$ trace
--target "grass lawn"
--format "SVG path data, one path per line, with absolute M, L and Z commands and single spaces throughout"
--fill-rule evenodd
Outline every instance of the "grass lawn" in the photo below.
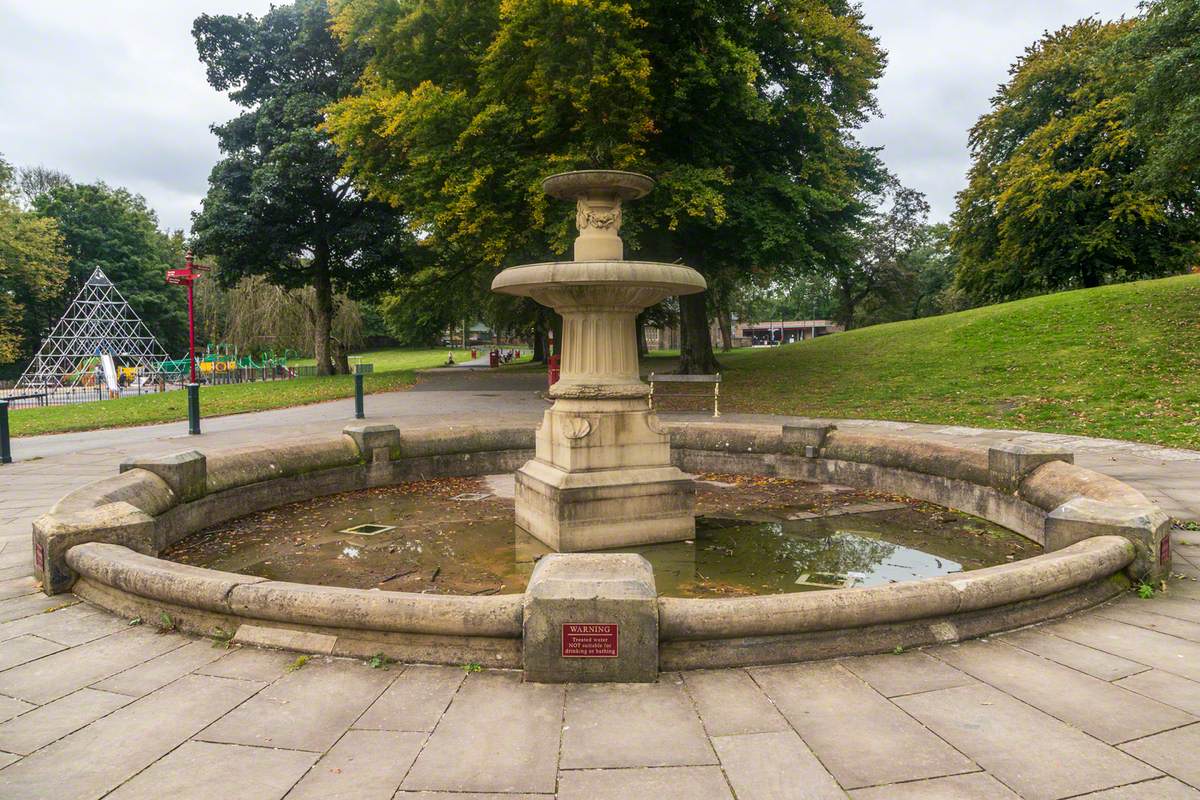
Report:
M 441 348 L 423 350 L 389 349 L 366 351 L 354 354 L 351 358 L 351 368 L 356 363 L 373 364 L 374 373 L 420 369 L 440 366 L 444 364 L 448 353 L 452 351 L 457 364 L 471 359 L 470 350 Z M 316 362 L 312 359 L 300 359 L 289 363 L 296 365 L 310 365 Z M 487 350 L 482 348 L 478 350 L 480 356 L 486 355 Z
M 722 408 L 731 411 L 820 416 L 857 417 L 1025 429 L 1116 438 L 1200 449 L 1200 276 L 1191 275 L 1054 294 L 937 317 L 877 326 L 770 349 L 746 349 L 718 355 L 723 370 Z
M 180 421 L 187 420 L 186 392 L 171 391 L 116 400 L 10 411 L 10 431 L 14 437 Z M 353 376 L 330 376 L 218 386 L 202 386 L 201 391 L 201 408 L 203 418 L 308 404 L 352 396 L 354 391 Z M 391 391 L 408 387 L 416 380 L 415 370 L 442 365 L 447 357 L 447 349 L 425 350 L 385 350 L 362 353 L 362 363 L 374 363 L 374 373 L 365 377 L 364 388 L 367 393 Z M 469 360 L 470 352 L 454 350 L 455 361 Z

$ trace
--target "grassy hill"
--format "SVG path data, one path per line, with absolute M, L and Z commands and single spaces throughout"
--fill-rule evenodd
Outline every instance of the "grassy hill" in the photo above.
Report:
M 1200 276 L 1191 275 L 1059 293 L 942 316 L 877 326 L 772 349 L 741 350 L 719 356 L 723 366 L 722 406 L 730 410 L 766 413 L 873 418 L 1013 428 L 1117 438 L 1200 449 Z

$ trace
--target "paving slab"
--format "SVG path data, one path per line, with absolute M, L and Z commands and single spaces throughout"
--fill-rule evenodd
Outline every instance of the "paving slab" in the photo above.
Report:
M 1200 601 L 1184 596 L 1164 595 L 1160 593 L 1150 600 L 1131 601 L 1123 605 L 1122 608 L 1141 609 L 1156 614 L 1174 617 L 1195 622 L 1200 622 Z
M 686 688 L 696 707 L 708 736 L 720 736 L 790 730 L 789 724 L 743 669 L 689 671 L 683 675 Z
M 211 800 L 215 797 L 225 800 L 280 800 L 312 764 L 316 755 L 302 751 L 270 749 L 197 741 L 188 741 L 107 796 L 106 800 Z
M 0 725 L 0 750 L 27 755 L 130 703 L 130 697 L 84 688 L 64 697 L 39 707 Z
M 733 800 L 733 796 L 719 768 L 714 766 L 563 771 L 559 783 L 558 800 L 628 800 L 644 798 L 656 800 Z
M 7 669 L 65 649 L 65 646 L 31 634 L 14 637 L 6 641 L 0 642 L 0 672 Z
M 128 621 L 82 604 L 77 604 L 68 608 L 46 615 L 36 615 L 0 624 L 0 641 L 27 634 L 33 634 L 66 646 L 75 646 L 101 638 L 128 628 Z
M 994 639 L 1014 646 L 1100 679 L 1110 681 L 1148 670 L 1149 666 L 1065 639 L 1035 628 L 1010 633 Z
M 1192 788 L 1170 777 L 1163 777 L 1125 786 L 1080 796 L 1079 800 L 1200 800 L 1200 790 Z
M 1200 723 L 1147 737 L 1121 746 L 1122 750 L 1156 767 L 1166 773 L 1195 788 L 1200 788 Z
M 1200 683 L 1160 670 L 1153 669 L 1118 681 L 1116 685 L 1200 717 Z
M 46 703 L 183 645 L 186 641 L 180 636 L 162 635 L 142 629 L 130 629 L 17 666 L 0 674 L 0 692 L 39 704 Z
M 919 779 L 978 770 L 975 764 L 924 728 L 838 663 L 813 663 L 753 669 L 751 674 L 820 760 L 845 789 Z
M 296 660 L 296 655 L 276 651 L 247 648 L 234 647 L 218 660 L 200 667 L 195 672 L 208 675 L 267 683 L 271 683 L 286 674 L 287 667 Z
M 971 684 L 975 682 L 970 676 L 920 651 L 910 651 L 899 654 L 890 654 L 849 659 L 840 663 L 887 698 L 920 692 Z
M 354 725 L 355 728 L 401 731 L 433 731 L 467 674 L 461 668 L 433 666 L 411 666 L 404 669 Z
M 1116 744 L 1198 721 L 1196 717 L 1146 697 L 1011 646 L 987 641 L 974 641 L 935 649 L 937 657 L 990 685 L 1110 744 Z
M 10 800 L 43 800 L 50 795 L 58 800 L 95 800 L 135 775 L 253 694 L 257 687 L 246 682 L 201 676 L 186 676 L 156 692 L 137 700 L 0 771 L 0 796 Z M 213 800 L 212 786 L 208 786 L 205 800 Z
M 0 752 L 0 770 L 7 766 L 17 761 L 22 757 L 19 755 L 10 753 Z
M 971 773 L 925 780 L 854 790 L 849 795 L 852 800 L 1020 800 L 1020 797 L 994 778 L 984 773 Z
M 350 730 L 325 754 L 287 795 L 287 800 L 391 800 L 419 752 L 425 739 L 424 732 L 404 732 L 381 730 Z
M 486 671 L 468 676 L 403 783 L 402 789 L 455 792 L 504 792 L 553 793 L 556 787 L 556 771 L 562 720 L 564 688 L 560 685 L 522 683 L 520 672 Z
M 1170 616 L 1156 613 L 1147 608 L 1133 608 L 1126 606 L 1099 609 L 1096 613 L 1100 617 L 1111 619 L 1174 636 L 1194 642 L 1200 642 L 1200 623 L 1183 619 L 1177 616 Z
M 43 594 L 37 593 L 9 599 L 0 602 L 0 623 L 16 620 L 38 614 L 53 613 L 55 609 L 60 609 L 78 604 L 78 600 L 71 595 L 50 597 Z
M 1176 674 L 1192 680 L 1200 681 L 1200 645 L 1163 633 L 1092 615 L 1050 625 L 1049 630 L 1055 635 Z
M 399 791 L 394 796 L 394 800 L 554 800 L 554 795 L 542 793 L 537 794 L 523 793 L 474 793 L 419 791 Z
M 23 577 L 31 573 L 29 565 L 22 565 L 0 568 L 0 580 L 5 580 L 15 578 Z
M 94 684 L 93 688 L 135 697 L 143 696 L 225 655 L 226 651 L 214 647 L 210 640 L 191 641 L 178 648 Z
M 793 730 L 715 737 L 712 741 L 728 780 L 739 800 L 844 800 L 846 794 Z
M 37 592 L 37 581 L 30 575 L 0 581 L 0 599 L 6 599 L 31 594 Z
M 19 699 L 0 695 L 0 722 L 14 718 L 31 710 L 37 707 L 36 705 Z
M 897 698 L 897 704 L 939 736 L 976 761 L 995 777 L 1027 800 L 1053 800 L 1159 776 L 1157 771 L 1084 733 L 989 686 L 977 685 L 942 690 Z
M 554 800 L 554 794 L 530 794 L 526 793 L 514 794 L 507 792 L 500 794 L 488 792 L 397 792 L 394 800 Z
M 333 745 L 383 691 L 393 676 L 386 672 L 371 669 L 361 662 L 337 660 L 327 664 L 316 658 L 302 668 L 287 674 L 261 691 L 252 699 L 211 725 L 195 738 L 205 741 L 323 752 Z
M 567 687 L 560 768 L 567 769 L 682 766 L 714 764 L 718 762 L 697 714 L 679 679 L 667 673 L 654 684 L 575 684 Z

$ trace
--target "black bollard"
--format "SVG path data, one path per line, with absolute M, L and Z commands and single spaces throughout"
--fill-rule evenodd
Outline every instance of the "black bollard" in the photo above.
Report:
M 0 464 L 12 463 L 10 443 L 8 412 L 8 406 L 9 404 L 7 400 L 0 400 Z
M 355 419 L 362 419 L 365 417 L 364 410 L 364 377 L 362 373 L 356 372 L 354 376 L 355 388 Z
M 195 383 L 187 383 L 189 435 L 200 435 L 200 415 L 199 384 Z

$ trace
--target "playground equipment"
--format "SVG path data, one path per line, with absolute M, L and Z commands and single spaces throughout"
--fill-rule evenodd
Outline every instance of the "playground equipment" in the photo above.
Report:
M 110 392 L 121 393 L 120 375 L 125 374 L 127 383 L 155 372 L 167 356 L 163 348 L 101 269 L 97 267 L 55 325 L 16 384 L 16 390 L 37 391 L 46 396 L 63 394 L 69 402 L 74 394 L 82 400 L 96 399 L 98 387 L 104 383 Z
M 196 357 L 195 366 L 199 378 L 204 382 L 238 382 L 254 377 L 245 375 L 250 371 L 269 371 L 278 377 L 294 377 L 293 372 L 287 365 L 288 360 L 296 357 L 295 353 L 286 349 L 279 355 L 270 350 L 264 351 L 257 359 L 252 355 L 241 355 L 236 347 L 223 343 L 209 343 L 202 354 Z M 163 361 L 159 370 L 177 380 L 190 373 L 188 358 Z

